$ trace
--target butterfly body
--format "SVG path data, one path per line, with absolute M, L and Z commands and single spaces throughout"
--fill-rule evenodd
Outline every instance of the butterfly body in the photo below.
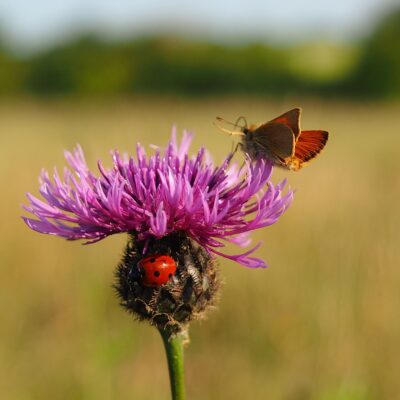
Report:
M 301 110 L 300 108 L 295 108 L 270 121 L 258 126 L 242 127 L 240 132 L 231 132 L 223 128 L 223 130 L 232 134 L 237 134 L 242 137 L 241 146 L 242 150 L 252 159 L 265 159 L 278 166 L 291 170 L 297 171 L 317 156 L 324 147 L 328 139 L 328 132 L 320 130 L 301 131 L 299 122 Z

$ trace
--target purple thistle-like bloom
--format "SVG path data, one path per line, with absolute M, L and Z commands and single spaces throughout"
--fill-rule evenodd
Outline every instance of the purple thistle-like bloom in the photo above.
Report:
M 232 154 L 228 155 L 219 167 L 215 167 L 202 147 L 195 157 L 189 158 L 188 151 L 192 138 L 191 134 L 185 133 L 179 146 L 174 129 L 171 140 L 164 153 L 157 149 L 154 155 L 147 157 L 143 146 L 137 144 L 137 157 L 120 156 L 117 151 L 112 152 L 113 168 L 107 169 L 98 161 L 100 176 L 95 176 L 88 168 L 80 145 L 72 153 L 65 152 L 66 159 L 72 170 L 65 168 L 63 178 L 55 169 L 52 181 L 46 171 L 42 171 L 40 178 L 40 192 L 45 202 L 27 193 L 30 205 L 23 207 L 38 218 L 23 218 L 31 229 L 39 232 L 63 237 L 69 240 L 86 239 L 86 243 L 93 243 L 115 233 L 126 232 L 135 232 L 139 240 L 145 241 L 151 238 L 159 238 L 174 232 L 182 231 L 209 251 L 237 262 L 248 267 L 266 267 L 263 260 L 250 256 L 260 245 L 242 254 L 231 256 L 221 251 L 227 241 L 244 247 L 250 244 L 249 234 L 253 230 L 272 225 L 288 207 L 293 197 L 293 193 L 282 194 L 285 181 L 275 186 L 270 183 L 272 164 L 263 160 L 253 162 L 247 160 L 241 169 L 231 162 Z

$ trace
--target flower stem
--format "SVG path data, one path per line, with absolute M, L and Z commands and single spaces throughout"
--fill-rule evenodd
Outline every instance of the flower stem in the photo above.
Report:
M 169 332 L 160 329 L 160 333 L 162 337 L 167 357 L 170 381 L 171 388 L 172 400 L 185 400 L 184 370 L 183 361 L 183 335 L 179 334 L 171 336 Z

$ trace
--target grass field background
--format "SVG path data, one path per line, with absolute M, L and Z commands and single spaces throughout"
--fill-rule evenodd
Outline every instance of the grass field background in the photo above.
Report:
M 313 100 L 283 99 L 278 101 L 244 98 L 188 100 L 144 98 L 131 100 L 89 101 L 80 100 L 40 101 L 20 100 L 0 102 L 0 171 L 2 184 L 0 238 L 1 265 L 0 276 L 0 398 L 7 400 L 80 400 L 158 400 L 169 399 L 169 384 L 162 344 L 157 332 L 149 326 L 135 322 L 119 306 L 112 287 L 114 270 L 121 256 L 126 239 L 124 235 L 113 236 L 97 244 L 86 246 L 29 231 L 20 218 L 25 191 L 37 193 L 39 169 L 64 168 L 63 150 L 80 143 L 92 168 L 100 157 L 110 166 L 109 149 L 133 152 L 136 143 L 166 145 L 172 124 L 195 131 L 193 151 L 204 143 L 218 162 L 232 148 L 232 141 L 214 128 L 212 122 L 217 114 L 232 119 L 245 114 L 250 121 L 262 122 L 296 106 L 303 106 L 303 128 L 328 130 L 331 135 L 325 152 L 308 167 L 297 173 L 274 170 L 274 182 L 287 177 L 291 186 L 297 190 L 293 205 L 275 226 L 258 232 L 254 237 L 265 242 L 258 254 L 266 258 L 270 266 L 267 270 L 250 270 L 222 259 L 220 263 L 225 282 L 219 308 L 209 313 L 208 321 L 191 325 L 191 343 L 186 352 L 186 363 L 188 399 L 367 400 L 396 399 L 400 392 L 399 368 L 400 364 L 400 246 L 399 104 L 359 104 Z

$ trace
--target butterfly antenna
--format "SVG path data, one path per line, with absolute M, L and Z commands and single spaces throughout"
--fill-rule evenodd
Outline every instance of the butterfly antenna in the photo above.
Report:
M 219 129 L 223 132 L 228 134 L 231 135 L 235 135 L 244 136 L 245 134 L 241 131 L 232 131 L 222 127 L 215 122 L 213 124 Z M 234 126 L 236 127 L 238 126 L 234 124 L 228 121 L 227 121 L 220 117 L 216 117 L 217 120 Z
M 217 116 L 216 119 L 221 122 L 225 122 L 223 123 L 228 124 L 232 126 L 236 127 L 239 125 L 237 124 L 238 120 L 235 124 L 229 121 L 228 121 L 221 117 Z
M 235 123 L 235 127 L 240 127 L 241 130 L 242 128 L 242 130 L 247 128 L 248 126 L 246 118 L 244 116 L 240 116 L 240 118 L 239 116 Z M 244 125 L 242 126 L 239 125 L 239 122 L 242 121 L 244 122 Z

